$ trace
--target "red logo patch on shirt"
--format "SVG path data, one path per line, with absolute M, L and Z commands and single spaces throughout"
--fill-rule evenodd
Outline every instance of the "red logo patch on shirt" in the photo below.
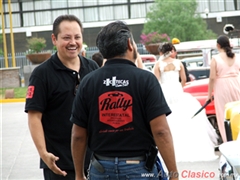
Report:
M 34 91 L 35 87 L 33 86 L 29 86 L 27 92 L 26 98 L 29 99 L 31 99 L 33 97 L 34 93 Z
M 102 122 L 111 126 L 115 128 L 118 128 L 127 124 L 133 121 L 132 105 L 133 101 L 131 96 L 128 94 L 124 92 L 118 91 L 111 91 L 113 92 L 109 92 L 102 94 L 99 98 L 99 116 L 100 122 Z

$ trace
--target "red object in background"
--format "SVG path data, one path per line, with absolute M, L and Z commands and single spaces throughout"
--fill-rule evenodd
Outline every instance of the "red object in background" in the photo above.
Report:
M 145 55 L 140 55 L 141 58 L 143 63 L 148 62 L 155 62 L 156 60 L 156 56 L 151 54 L 145 54 L 147 55 L 143 54 Z
M 203 80 L 198 80 L 192 81 L 188 83 L 187 84 L 187 85 L 183 87 L 183 91 L 189 93 L 197 99 L 200 103 L 203 106 L 206 102 L 208 95 L 208 85 L 209 79 L 201 79 Z M 215 115 L 216 113 L 215 114 L 214 99 L 212 102 L 205 107 L 206 113 L 208 115 Z

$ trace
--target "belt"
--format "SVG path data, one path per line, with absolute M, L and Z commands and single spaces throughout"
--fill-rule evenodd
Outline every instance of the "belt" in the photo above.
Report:
M 119 157 L 118 160 L 119 161 L 136 160 L 139 161 L 143 161 L 147 158 L 144 156 L 137 156 L 135 157 Z M 94 154 L 97 159 L 99 160 L 114 161 L 115 161 L 115 157 L 107 157 L 95 154 Z

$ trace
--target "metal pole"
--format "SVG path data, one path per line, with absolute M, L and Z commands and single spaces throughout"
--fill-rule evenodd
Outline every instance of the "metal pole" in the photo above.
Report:
M 6 43 L 5 28 L 4 16 L 3 9 L 3 4 L 2 0 L 0 0 L 0 4 L 1 2 L 0 7 L 0 8 L 2 20 L 2 28 L 3 42 L 4 54 L 5 68 L 8 68 L 8 63 L 7 48 Z
M 8 0 L 8 7 L 9 11 L 10 23 L 10 32 L 11 42 L 11 46 L 12 60 L 12 66 L 15 67 L 16 67 L 15 54 L 14 42 L 14 38 L 12 28 L 12 19 L 11 4 L 11 0 Z

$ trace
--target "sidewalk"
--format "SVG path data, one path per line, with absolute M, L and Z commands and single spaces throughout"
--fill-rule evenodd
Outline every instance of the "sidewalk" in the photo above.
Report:
M 43 179 L 42 172 L 39 168 L 39 156 L 31 138 L 30 133 L 28 129 L 27 115 L 24 111 L 24 107 L 25 103 L 23 102 L 17 102 L 15 103 L 6 103 L 0 104 L 1 114 L 2 114 L 1 119 L 1 137 L 2 135 L 1 142 L 2 147 L 1 156 L 1 165 L 0 180 L 34 180 Z

